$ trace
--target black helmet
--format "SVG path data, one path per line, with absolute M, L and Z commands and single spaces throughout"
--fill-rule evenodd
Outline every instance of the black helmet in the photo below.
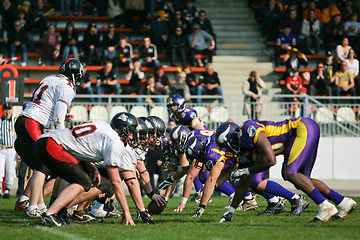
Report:
M 136 128 L 136 138 L 133 139 L 140 140 L 139 142 L 138 140 L 138 146 L 140 143 L 141 148 L 144 150 L 146 149 L 147 145 L 148 133 L 148 129 L 146 123 L 140 118 L 138 118 L 138 126 Z
M 139 119 L 142 119 L 145 123 L 147 127 L 148 131 L 148 138 L 149 148 L 153 149 L 155 147 L 156 141 L 155 137 L 156 135 L 157 129 L 155 124 L 150 118 L 146 117 L 139 117 Z
M 136 129 L 138 125 L 138 121 L 136 117 L 130 113 L 126 112 L 120 112 L 115 115 L 112 119 L 110 123 L 113 129 L 117 132 L 121 139 L 127 141 L 127 138 L 131 133 L 135 139 L 136 137 Z M 133 146 L 132 140 L 131 142 L 128 143 L 132 146 Z
M 148 118 L 153 121 L 157 129 L 156 136 L 159 137 L 164 136 L 164 135 L 166 131 L 166 126 L 164 121 L 160 118 L 156 116 L 149 116 Z
M 83 77 L 83 67 L 79 60 L 78 60 L 74 58 L 69 58 L 62 63 L 59 68 L 59 73 L 64 75 L 74 82 L 73 83 L 77 86 L 81 84 L 80 83 Z

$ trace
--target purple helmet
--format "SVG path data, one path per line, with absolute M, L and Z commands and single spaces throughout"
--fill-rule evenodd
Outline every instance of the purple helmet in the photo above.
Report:
M 184 154 L 185 145 L 187 140 L 190 133 L 190 131 L 187 127 L 180 125 L 173 128 L 170 133 L 170 144 L 171 152 L 174 156 L 179 157 L 181 157 L 182 154 Z
M 187 159 L 191 164 L 195 159 L 195 166 L 197 166 L 201 161 L 203 164 L 204 159 L 205 147 L 208 138 L 202 135 L 196 135 L 189 138 L 185 146 L 185 151 Z
M 163 136 L 160 137 L 159 141 L 156 142 L 156 146 L 155 149 L 159 152 L 164 155 L 168 155 L 170 151 L 169 142 L 169 133 L 166 132 Z
M 183 112 L 185 109 L 185 99 L 181 95 L 177 94 L 170 96 L 167 101 L 167 108 L 171 118 L 173 114 L 174 114 Z M 173 106 L 177 106 L 177 110 L 175 110 L 175 111 L 171 109 L 172 107 Z
M 215 142 L 217 146 L 221 149 L 225 148 L 228 151 L 234 154 L 238 154 L 240 151 L 240 141 L 239 137 L 240 127 L 238 124 L 231 122 L 225 122 L 218 127 L 215 134 Z

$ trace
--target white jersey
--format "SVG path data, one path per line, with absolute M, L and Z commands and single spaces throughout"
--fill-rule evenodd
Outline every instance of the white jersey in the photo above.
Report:
M 104 161 L 103 167 L 112 166 L 121 167 L 121 163 L 123 160 L 125 149 L 124 145 L 116 131 L 112 129 L 111 125 L 107 122 L 98 120 L 100 121 L 92 121 L 80 124 L 70 129 L 67 128 L 52 130 L 47 133 L 43 134 L 40 138 L 50 137 L 54 139 L 56 143 L 63 146 L 66 151 L 73 155 L 76 159 L 89 162 L 95 162 Z
M 136 155 L 136 159 L 139 160 L 145 161 L 145 157 L 147 153 L 148 149 L 144 150 L 140 149 L 135 149 L 137 150 L 134 150 Z
M 51 75 L 43 79 L 33 93 L 33 95 L 30 101 L 27 105 L 25 109 L 20 115 L 25 116 L 31 118 L 35 120 L 47 128 L 48 128 L 51 122 L 54 121 L 54 110 L 55 106 L 58 101 L 62 101 L 69 107 L 76 93 L 75 91 L 75 87 L 72 82 L 67 80 L 67 79 L 64 75 L 60 74 L 61 75 Z

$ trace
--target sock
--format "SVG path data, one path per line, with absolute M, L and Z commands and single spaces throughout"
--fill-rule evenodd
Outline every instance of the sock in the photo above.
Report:
M 335 191 L 331 189 L 329 193 L 326 197 L 328 199 L 332 201 L 337 205 L 339 205 L 345 197 Z
M 33 206 L 29 206 L 27 211 L 30 212 L 33 210 L 38 208 L 37 205 L 31 205 Z
M 231 183 L 227 181 L 227 182 L 224 183 L 216 188 L 216 190 L 221 192 L 227 195 L 228 196 L 229 196 L 235 192 L 235 190 Z
M 275 197 L 275 196 L 269 193 L 257 190 L 255 191 L 262 196 L 266 199 L 267 199 L 267 200 L 272 198 Z
M 29 197 L 25 195 L 21 195 L 19 201 L 22 202 L 30 199 L 29 198 Z
M 203 185 L 200 181 L 199 176 L 198 174 L 194 179 L 194 184 L 196 192 L 199 192 L 202 188 L 203 190 Z
M 275 196 L 267 200 L 269 203 L 278 203 L 279 202 L 279 198 Z
M 272 194 L 276 196 L 280 196 L 285 198 L 287 199 L 291 199 L 295 194 L 281 186 L 281 185 L 275 182 L 268 180 L 265 190 L 267 192 Z
M 320 204 L 326 200 L 324 196 L 320 193 L 318 189 L 314 188 L 312 192 L 309 194 L 307 195 L 318 205 Z
M 39 210 L 40 210 L 47 207 L 46 206 L 43 202 L 42 204 L 38 204 L 37 207 Z
M 233 198 L 235 194 L 235 193 L 236 192 L 233 193 L 228 197 Z
M 165 201 L 168 202 L 169 198 L 167 197 L 165 197 Z
M 235 212 L 236 209 L 230 206 L 229 210 L 228 211 L 232 213 L 236 213 Z
M 295 194 L 294 195 L 291 199 L 299 199 L 301 197 L 299 195 Z

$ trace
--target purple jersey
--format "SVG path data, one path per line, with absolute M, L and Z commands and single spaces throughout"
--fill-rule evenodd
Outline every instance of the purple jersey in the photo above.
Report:
M 211 170 L 211 168 L 219 162 L 224 162 L 224 169 L 227 169 L 233 167 L 237 162 L 237 160 L 232 153 L 221 150 L 216 146 L 214 135 L 210 136 L 212 137 L 209 137 L 205 146 L 205 152 L 204 161 L 206 169 Z
M 205 129 L 209 130 L 209 128 L 201 121 L 199 116 L 197 112 L 193 108 L 187 107 L 186 107 L 184 111 L 181 113 L 179 117 L 175 115 L 174 118 L 177 125 L 182 125 L 187 127 L 191 130 L 195 130 L 194 129 L 193 127 L 199 122 L 202 124 Z

